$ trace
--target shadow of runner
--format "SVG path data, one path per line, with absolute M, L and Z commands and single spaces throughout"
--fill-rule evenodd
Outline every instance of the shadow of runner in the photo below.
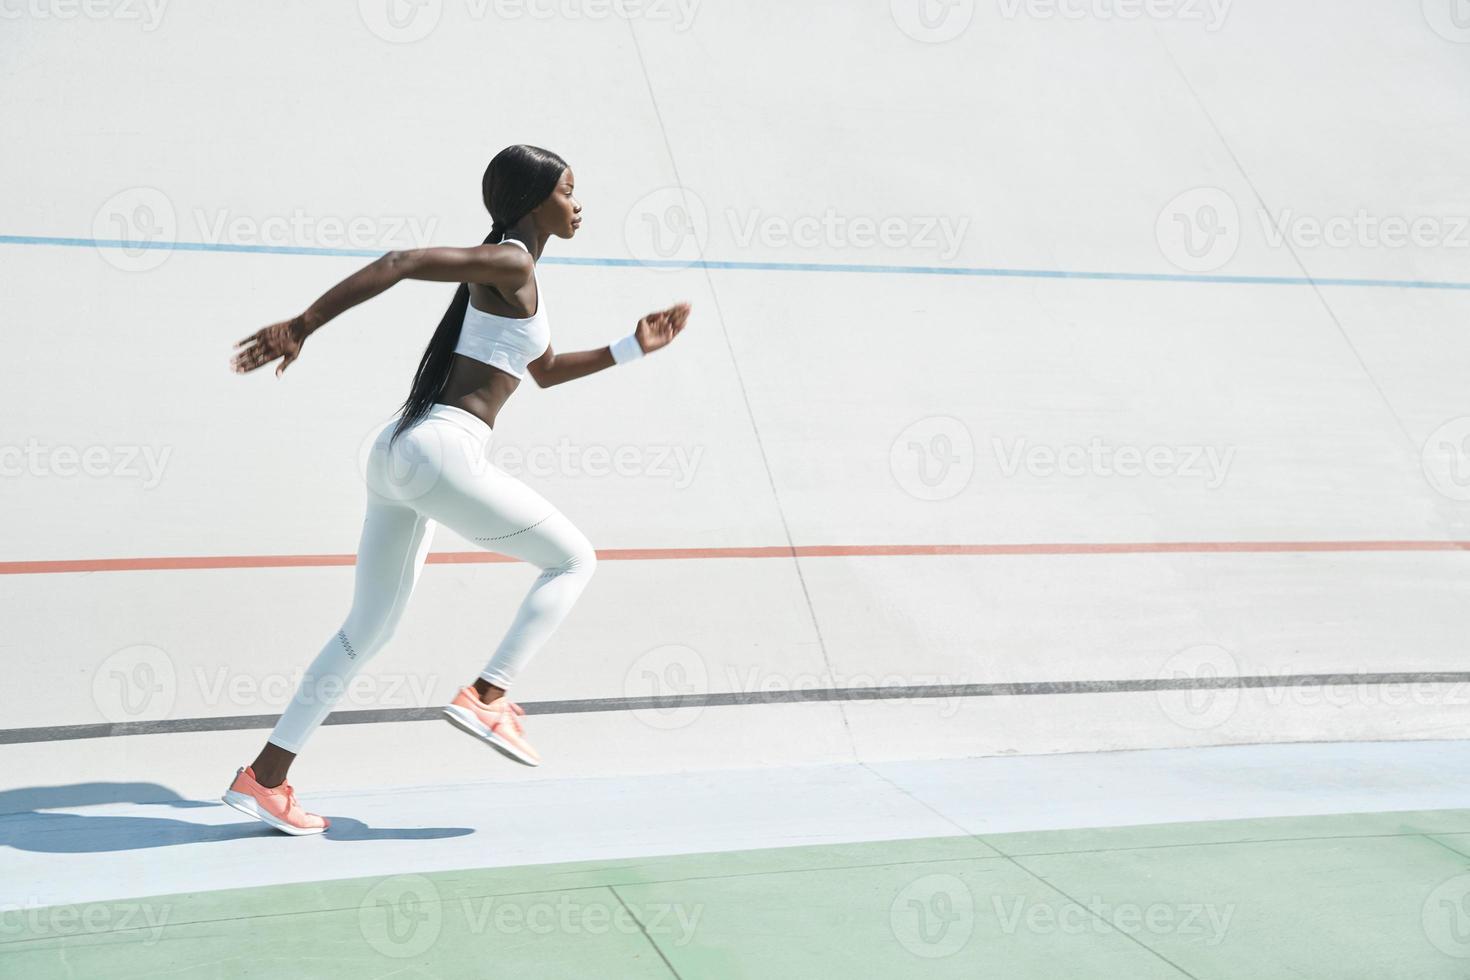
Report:
M 143 803 L 165 803 L 184 807 L 213 805 L 206 802 L 185 800 L 175 791 L 160 784 L 145 782 L 90 782 L 66 785 L 29 787 L 0 791 L 0 818 L 8 814 L 120 802 Z
M 0 792 L 0 846 L 41 853 L 88 853 L 130 850 L 268 836 L 290 837 L 258 821 L 246 820 L 227 823 L 198 823 L 170 816 L 91 814 L 49 811 L 119 803 L 174 809 L 212 808 L 237 814 L 221 802 L 189 800 L 160 784 L 134 783 L 90 783 L 45 787 L 30 787 Z M 327 814 L 333 826 L 320 839 L 342 841 L 400 840 L 430 840 L 467 836 L 475 831 L 469 827 L 372 827 L 356 819 Z

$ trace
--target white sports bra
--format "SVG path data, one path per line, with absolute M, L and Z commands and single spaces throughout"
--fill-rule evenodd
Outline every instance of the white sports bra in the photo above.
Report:
M 533 270 L 533 279 L 536 283 L 537 308 L 533 316 L 526 318 L 512 318 L 489 313 L 468 304 L 455 352 L 504 371 L 518 378 L 523 378 L 529 362 L 536 359 L 548 348 L 550 335 L 545 297 Z M 513 243 L 530 252 L 520 240 L 506 238 L 500 244 Z

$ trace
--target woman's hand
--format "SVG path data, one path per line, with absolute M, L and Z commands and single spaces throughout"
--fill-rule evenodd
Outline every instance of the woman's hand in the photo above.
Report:
M 247 373 L 281 357 L 282 361 L 275 371 L 277 378 L 298 357 L 305 340 L 310 333 L 305 324 L 303 316 L 273 324 L 238 342 L 232 360 L 232 367 L 236 373 Z
M 691 307 L 690 303 L 684 302 L 664 310 L 649 314 L 638 321 L 635 333 L 640 345 L 645 353 L 650 353 L 669 344 L 682 330 L 687 322 Z

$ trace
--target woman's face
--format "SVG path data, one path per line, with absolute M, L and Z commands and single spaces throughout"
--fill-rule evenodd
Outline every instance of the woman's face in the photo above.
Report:
M 574 176 L 570 168 L 565 168 L 562 173 L 557 186 L 549 197 L 537 207 L 538 223 L 544 231 L 551 235 L 568 239 L 573 237 L 582 220 L 580 216 L 581 206 L 574 196 Z

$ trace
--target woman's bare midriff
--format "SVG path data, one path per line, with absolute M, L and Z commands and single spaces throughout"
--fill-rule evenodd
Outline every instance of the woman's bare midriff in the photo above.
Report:
M 456 353 L 452 358 L 451 371 L 444 391 L 437 401 L 467 411 L 483 420 L 493 429 L 498 412 L 518 386 L 521 380 L 502 370 Z M 478 309 L 502 316 L 514 318 L 527 318 L 540 306 L 533 278 L 526 282 L 512 297 L 521 306 L 512 308 L 494 288 L 470 283 L 471 304 Z
M 468 411 L 483 420 L 493 429 L 498 412 L 519 385 L 519 379 L 499 369 L 459 354 L 454 354 L 446 388 L 437 401 Z

